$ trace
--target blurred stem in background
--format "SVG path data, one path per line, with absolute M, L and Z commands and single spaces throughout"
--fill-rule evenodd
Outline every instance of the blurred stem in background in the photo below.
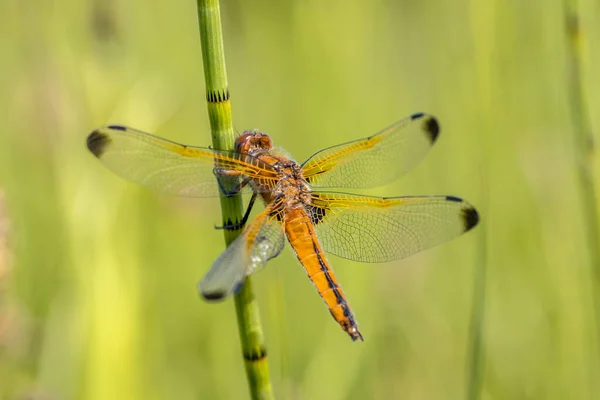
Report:
M 230 96 L 227 81 L 219 3 L 219 0 L 197 0 L 199 25 L 207 98 L 207 104 L 211 127 L 212 137 L 212 144 L 216 149 L 232 150 L 234 145 L 235 137 L 232 124 Z M 253 399 L 273 399 L 269 373 L 267 355 L 257 302 L 252 290 L 251 280 L 248 276 L 240 292 L 235 297 L 235 303 L 239 330 L 248 381 L 251 393 Z M 224 225 L 232 225 L 241 220 L 242 212 L 242 199 L 240 195 L 229 198 L 221 195 L 221 204 L 223 221 Z M 238 236 L 241 231 L 224 230 L 226 244 L 229 245 Z
M 596 206 L 593 167 L 594 146 L 588 107 L 583 83 L 582 72 L 584 65 L 584 58 L 583 39 L 580 27 L 579 6 L 577 0 L 565 0 L 564 7 L 565 28 L 567 39 L 567 89 L 575 144 L 574 148 L 576 153 L 574 158 L 580 190 L 582 212 L 590 258 L 593 280 L 591 289 L 593 293 L 595 317 L 595 334 L 600 330 L 600 236 L 598 230 L 598 211 Z M 600 350 L 600 346 L 595 342 L 596 352 Z
M 487 224 L 482 224 L 482 231 L 479 235 L 473 279 L 471 307 L 469 319 L 469 330 L 466 360 L 466 398 L 470 400 L 480 400 L 485 376 L 485 361 L 484 346 L 485 318 L 487 290 Z M 477 126 L 484 132 L 491 132 L 489 121 L 493 120 L 492 95 L 492 80 L 494 64 L 493 52 L 496 33 L 495 16 L 498 8 L 494 2 L 484 3 L 475 0 L 470 2 L 470 25 L 474 47 L 474 78 L 478 89 L 478 116 Z M 489 208 L 489 191 L 487 173 L 487 161 L 486 157 L 479 157 L 480 181 L 484 200 L 479 204 L 484 210 Z M 483 150 L 488 146 L 487 142 L 480 139 L 478 147 Z

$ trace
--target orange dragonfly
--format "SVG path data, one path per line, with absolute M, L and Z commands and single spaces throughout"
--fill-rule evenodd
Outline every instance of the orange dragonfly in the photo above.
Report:
M 219 257 L 198 285 L 198 290 L 206 300 L 219 300 L 237 292 L 248 275 L 263 267 L 267 261 L 279 255 L 284 246 L 285 236 L 334 318 L 353 340 L 363 339 L 346 297 L 336 278 L 325 253 L 360 262 L 375 263 L 397 260 L 456 237 L 477 225 L 479 217 L 474 207 L 458 197 L 450 196 L 372 197 L 326 190 L 333 188 L 371 188 L 391 182 L 416 165 L 437 140 L 439 133 L 439 124 L 433 116 L 419 113 L 399 121 L 372 136 L 327 148 L 316 153 L 302 164 L 274 151 L 270 137 L 258 131 L 245 132 L 238 137 L 233 151 L 182 145 L 125 126 L 109 125 L 93 131 L 87 138 L 87 148 L 110 169 L 126 179 L 166 194 L 196 197 L 231 196 L 249 188 L 252 194 L 242 222 L 222 227 L 226 229 L 238 229 L 245 224 L 256 199 L 260 195 L 266 207 Z

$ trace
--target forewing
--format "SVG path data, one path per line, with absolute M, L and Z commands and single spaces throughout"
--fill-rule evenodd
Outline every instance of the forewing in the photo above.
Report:
M 460 198 L 448 196 L 412 197 L 394 197 L 390 198 L 361 196 L 339 193 L 313 192 L 313 204 L 309 209 L 316 227 L 317 235 L 325 251 L 343 258 L 364 262 L 386 262 L 406 257 L 420 251 L 440 244 L 458 236 L 476 226 L 479 220 L 478 214 L 474 207 Z
M 198 290 L 205 299 L 210 301 L 222 299 L 237 292 L 244 282 L 245 277 L 264 267 L 267 262 L 281 253 L 285 242 L 281 224 L 275 217 L 269 216 L 270 208 L 267 208 L 247 227 L 243 234 L 238 237 L 221 255 L 213 264 L 208 272 L 198 284 Z
M 102 127 L 92 132 L 87 139 L 87 148 L 112 171 L 126 179 L 165 194 L 193 197 L 206 197 L 219 196 L 221 192 L 231 192 L 239 182 L 238 178 L 220 175 L 218 184 L 215 174 L 215 165 L 218 171 L 226 170 L 237 176 L 260 177 L 264 182 L 275 181 L 276 174 L 271 167 L 251 157 L 233 152 L 215 150 L 208 148 L 187 146 L 160 138 L 150 134 L 124 126 L 113 125 Z
M 399 121 L 376 134 L 370 137 L 331 147 L 318 152 L 302 164 L 302 168 L 306 179 L 315 188 L 369 188 L 384 185 L 394 180 L 412 168 L 420 161 L 435 142 L 439 133 L 439 125 L 436 119 L 430 115 L 419 113 Z

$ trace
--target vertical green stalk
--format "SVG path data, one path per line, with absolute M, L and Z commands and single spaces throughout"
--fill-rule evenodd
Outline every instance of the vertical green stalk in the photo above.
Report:
M 467 400 L 478 400 L 481 396 L 484 372 L 483 348 L 485 320 L 486 288 L 487 276 L 486 262 L 487 248 L 486 229 L 482 229 L 479 234 L 479 246 L 478 246 L 474 280 L 472 305 L 470 323 L 468 370 Z M 485 206 L 490 203 L 484 201 Z
M 598 212 L 595 199 L 595 188 L 592 170 L 593 166 L 593 138 L 582 76 L 583 58 L 582 39 L 577 0 L 565 0 L 565 25 L 567 40 L 567 64 L 568 74 L 567 78 L 569 101 L 574 134 L 575 154 L 575 160 L 582 204 L 581 209 L 585 226 L 587 243 L 593 276 L 592 289 L 594 301 L 593 308 L 595 316 L 595 326 L 593 331 L 597 335 L 600 330 L 600 237 L 598 229 Z M 592 381 L 595 385 L 597 371 L 593 371 Z M 594 341 L 596 353 L 600 350 L 600 346 Z
M 477 0 L 470 0 L 470 19 L 473 39 L 475 74 L 474 79 L 478 95 L 477 112 L 479 129 L 485 132 L 490 132 L 490 123 L 493 119 L 493 111 L 492 102 L 494 63 L 493 52 L 497 33 L 496 19 L 497 9 L 495 1 L 482 2 Z M 479 234 L 473 284 L 472 308 L 470 313 L 469 340 L 467 348 L 466 373 L 466 399 L 475 400 L 481 399 L 485 376 L 485 340 L 487 269 L 487 225 L 483 222 Z M 488 188 L 485 183 L 488 169 L 488 162 L 486 158 L 480 158 L 479 163 L 483 193 L 479 206 L 484 211 L 489 208 Z M 480 155 L 490 154 L 488 140 L 479 142 Z
M 199 24 L 207 98 L 207 104 L 211 127 L 213 148 L 228 150 L 233 149 L 235 136 L 232 124 L 230 96 L 227 81 L 219 3 L 219 0 L 197 0 Z M 235 304 L 240 337 L 247 376 L 251 393 L 253 399 L 272 399 L 273 397 L 269 374 L 268 362 L 262 327 L 260 321 L 258 306 L 253 293 L 251 279 L 247 278 L 245 283 L 240 291 L 235 297 Z M 242 212 L 242 200 L 239 195 L 231 198 L 221 197 L 222 216 L 224 225 L 231 225 L 241 220 Z M 240 231 L 224 230 L 225 239 L 227 246 L 239 235 Z

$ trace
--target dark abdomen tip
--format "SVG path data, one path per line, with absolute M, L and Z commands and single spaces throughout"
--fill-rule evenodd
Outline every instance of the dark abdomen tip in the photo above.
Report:
M 87 138 L 86 144 L 88 148 L 97 158 L 101 157 L 109 144 L 110 144 L 111 140 L 109 136 L 97 130 L 91 133 Z
M 475 208 L 471 206 L 467 206 L 469 207 L 465 207 L 462 211 L 462 217 L 464 225 L 464 230 L 465 232 L 471 229 L 477 225 L 479 221 L 479 215 Z

